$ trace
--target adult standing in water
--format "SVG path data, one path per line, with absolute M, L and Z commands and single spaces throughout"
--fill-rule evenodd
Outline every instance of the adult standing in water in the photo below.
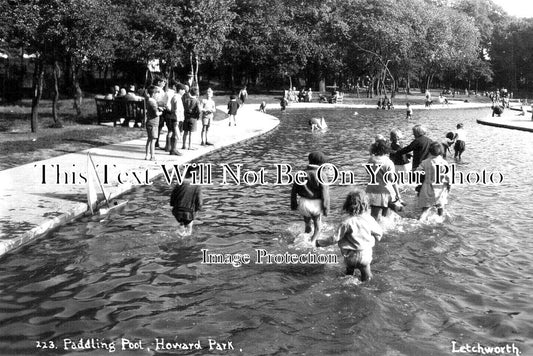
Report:
M 428 157 L 429 152 L 429 148 L 432 142 L 432 140 L 426 136 L 427 132 L 426 128 L 419 124 L 418 124 L 413 127 L 413 134 L 415 138 L 410 144 L 405 147 L 400 149 L 394 153 L 394 157 L 400 157 L 401 155 L 413 152 L 412 171 L 415 171 L 423 160 Z

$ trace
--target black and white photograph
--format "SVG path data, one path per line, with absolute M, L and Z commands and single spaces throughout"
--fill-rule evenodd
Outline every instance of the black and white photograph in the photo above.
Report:
M 0 0 L 0 355 L 90 356 L 225 355 L 260 356 L 300 355 L 371 356 L 533 355 L 533 205 L 533 75 L 533 2 L 517 0 Z

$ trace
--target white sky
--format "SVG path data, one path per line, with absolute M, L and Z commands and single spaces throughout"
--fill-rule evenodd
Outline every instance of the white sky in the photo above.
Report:
M 522 17 L 533 18 L 533 0 L 492 0 L 497 4 L 503 8 L 508 14 L 513 16 Z

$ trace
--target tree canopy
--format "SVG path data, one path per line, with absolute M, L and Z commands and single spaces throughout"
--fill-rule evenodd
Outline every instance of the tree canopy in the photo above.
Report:
M 123 78 L 145 86 L 149 80 L 148 76 L 140 83 L 139 77 L 127 72 L 143 70 L 148 74 L 147 62 L 159 59 L 162 75 L 183 80 L 185 76 L 207 73 L 229 87 L 247 84 L 257 87 L 274 88 L 304 85 L 322 90 L 324 83 L 350 88 L 357 85 L 368 87 L 369 93 L 392 93 L 400 87 L 425 89 L 433 86 L 477 90 L 504 86 L 514 90 L 531 91 L 532 73 L 533 21 L 510 17 L 490 0 L 457 0 L 452 2 L 433 0 L 216 0 L 0 0 L 0 51 L 11 54 L 24 53 L 34 55 L 34 101 L 40 96 L 43 76 L 53 72 L 55 78 L 63 83 L 62 88 L 78 85 L 79 77 L 96 70 L 104 71 L 104 79 L 119 72 L 126 73 Z

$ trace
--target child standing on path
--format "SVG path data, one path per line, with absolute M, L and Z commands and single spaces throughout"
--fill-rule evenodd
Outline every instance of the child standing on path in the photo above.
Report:
M 348 194 L 343 207 L 343 211 L 349 215 L 339 226 L 333 239 L 337 242 L 345 261 L 347 275 L 353 275 L 356 268 L 361 272 L 361 281 L 367 281 L 371 279 L 372 275 L 370 266 L 372 259 L 372 249 L 376 241 L 380 241 L 383 233 L 382 229 L 376 221 L 368 213 L 369 202 L 365 192 L 358 190 Z
M 170 204 L 173 208 L 172 213 L 178 222 L 180 228 L 179 233 L 185 236 L 188 236 L 192 234 L 193 221 L 194 221 L 196 214 L 202 207 L 202 202 L 201 185 L 192 185 L 191 179 L 194 172 L 198 173 L 198 167 L 195 163 L 188 167 L 182 184 L 176 185 L 171 194 Z
M 228 108 L 229 122 L 228 126 L 231 126 L 232 119 L 233 121 L 234 126 L 236 126 L 236 118 L 237 112 L 240 106 L 240 105 L 237 101 L 235 95 L 231 95 L 230 97 L 230 101 L 228 103 Z
M 248 96 L 247 89 L 245 85 L 240 91 L 239 94 L 239 98 L 241 102 L 242 105 L 244 105 L 246 100 Z
M 313 221 L 314 227 L 314 232 L 311 238 L 312 244 L 316 244 L 316 241 L 321 229 L 321 219 L 322 215 L 327 216 L 329 211 L 330 201 L 329 186 L 320 183 L 318 179 L 317 172 L 319 167 L 326 162 L 326 156 L 320 151 L 310 152 L 308 158 L 309 164 L 306 169 L 307 177 L 307 183 L 304 185 L 300 185 L 294 182 L 291 193 L 291 210 L 297 210 L 303 215 L 305 224 L 305 233 L 311 233 L 311 221 Z
M 148 137 L 147 135 L 145 160 L 155 161 L 154 153 L 155 149 L 156 141 L 158 137 L 158 130 L 160 117 L 162 113 L 155 98 L 159 90 L 156 86 L 150 86 L 148 89 L 148 97 L 146 105 L 146 121 L 145 125 Z
M 454 136 L 455 142 L 454 148 L 455 154 L 454 156 L 456 160 L 461 160 L 461 156 L 464 151 L 465 151 L 466 142 L 466 132 L 463 128 L 463 124 L 461 123 L 456 125 L 457 129 Z
M 212 143 L 208 142 L 207 133 L 216 110 L 216 106 L 213 99 L 213 92 L 211 88 L 207 88 L 207 98 L 203 99 L 201 104 L 202 116 L 202 124 L 201 141 L 201 145 L 212 145 Z M 205 137 L 205 144 L 204 141 L 204 135 Z
M 188 149 L 191 150 L 191 133 L 196 132 L 197 128 L 197 123 L 200 117 L 200 103 L 197 98 L 197 91 L 195 87 L 190 90 L 189 96 L 185 98 L 183 103 L 184 107 L 183 139 L 183 144 L 182 149 L 186 148 L 187 137 L 189 140 Z
M 422 210 L 422 215 L 433 206 L 437 207 L 437 212 L 440 217 L 444 214 L 444 208 L 447 203 L 447 200 L 450 188 L 450 174 L 441 174 L 449 168 L 447 161 L 442 158 L 443 149 L 441 144 L 437 142 L 433 142 L 430 146 L 429 151 L 430 156 L 427 159 L 423 160 L 417 170 L 425 172 L 425 178 L 420 190 L 419 197 L 419 206 Z M 437 166 L 439 171 L 437 173 Z

